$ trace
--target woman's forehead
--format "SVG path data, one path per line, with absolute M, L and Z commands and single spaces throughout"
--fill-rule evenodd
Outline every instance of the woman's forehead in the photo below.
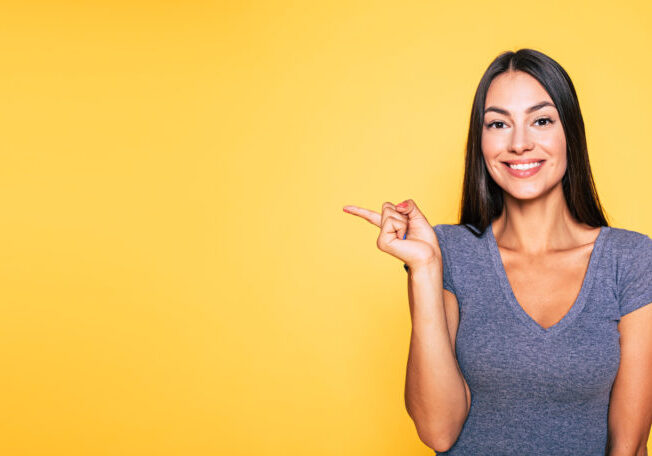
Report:
M 487 92 L 485 103 L 485 108 L 492 105 L 498 105 L 508 110 L 524 110 L 535 104 L 545 101 L 553 102 L 551 98 L 540 82 L 530 75 L 524 72 L 519 71 L 503 73 L 495 77 L 491 83 Z

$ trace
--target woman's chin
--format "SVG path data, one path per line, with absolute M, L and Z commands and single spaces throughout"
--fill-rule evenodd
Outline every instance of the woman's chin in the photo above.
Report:
M 510 189 L 505 193 L 508 193 L 511 198 L 518 200 L 533 200 L 543 195 L 544 193 L 543 189 L 537 188 L 520 188 L 518 189 Z

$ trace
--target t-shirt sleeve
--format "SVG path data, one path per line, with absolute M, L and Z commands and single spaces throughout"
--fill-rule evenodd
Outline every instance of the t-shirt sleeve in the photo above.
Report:
M 456 292 L 453 284 L 451 268 L 450 261 L 449 250 L 447 246 L 448 241 L 441 225 L 436 225 L 432 227 L 435 231 L 439 244 L 442 257 L 443 271 L 443 288 L 455 294 Z
M 623 270 L 618 279 L 618 284 L 620 315 L 623 316 L 635 310 L 648 304 L 652 303 L 652 240 L 648 235 L 643 235 L 639 239 L 635 247 L 628 251 L 624 259 Z
M 439 243 L 440 249 L 442 255 L 443 273 L 443 288 L 455 294 L 455 290 L 452 281 L 448 255 L 446 251 L 445 242 L 445 236 L 442 229 L 440 225 L 433 226 Z M 410 268 L 404 263 L 404 268 L 407 272 Z

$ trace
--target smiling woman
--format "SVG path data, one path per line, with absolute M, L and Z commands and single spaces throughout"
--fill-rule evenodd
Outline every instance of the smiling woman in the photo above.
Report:
M 538 51 L 523 49 L 517 52 L 506 52 L 493 61 L 480 81 L 474 100 L 468 139 L 460 224 L 434 226 L 443 260 L 442 274 L 448 334 L 470 398 L 464 418 L 425 433 L 443 455 L 496 454 L 506 455 L 541 454 L 603 455 L 634 454 L 644 450 L 652 418 L 652 340 L 649 329 L 652 320 L 652 266 L 652 239 L 641 233 L 608 226 L 600 204 L 590 168 L 582 116 L 573 84 L 560 64 Z M 626 398 L 639 398 L 635 405 L 626 403 Z
M 533 49 L 502 53 L 489 65 L 476 91 L 470 121 L 459 224 L 430 224 L 411 198 L 398 206 L 386 201 L 381 214 L 351 205 L 344 209 L 380 227 L 377 247 L 403 261 L 408 274 L 408 290 L 412 327 L 405 386 L 405 405 L 422 441 L 442 455 L 535 455 L 612 456 L 644 454 L 652 420 L 652 239 L 645 234 L 608 225 L 597 194 L 590 167 L 582 116 L 573 84 L 564 69 L 551 58 Z

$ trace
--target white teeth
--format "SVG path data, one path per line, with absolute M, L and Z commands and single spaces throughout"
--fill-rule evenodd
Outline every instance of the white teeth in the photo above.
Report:
M 509 164 L 509 167 L 513 169 L 521 170 L 525 170 L 533 168 L 541 165 L 542 162 L 532 162 L 534 163 L 524 164 Z

